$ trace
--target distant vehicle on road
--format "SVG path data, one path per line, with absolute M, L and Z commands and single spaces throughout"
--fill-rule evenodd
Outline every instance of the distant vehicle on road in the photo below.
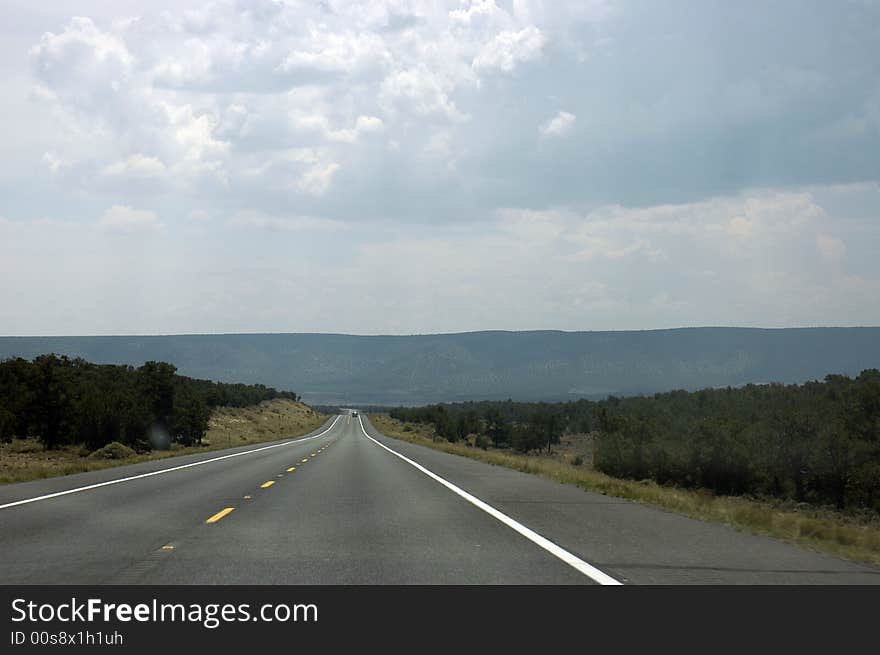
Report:
M 354 409 L 351 413 L 351 414 L 353 417 L 357 417 L 358 416 L 358 412 L 355 410 Z

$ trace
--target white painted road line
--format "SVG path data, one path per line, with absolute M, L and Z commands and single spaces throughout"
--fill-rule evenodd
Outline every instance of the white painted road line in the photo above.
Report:
M 411 465 L 423 473 L 446 487 L 461 497 L 517 532 L 548 552 L 601 585 L 621 585 L 622 583 L 586 562 L 510 517 L 436 474 L 414 461 L 383 444 L 369 435 L 366 431 L 360 416 L 358 416 L 361 429 L 366 437 L 382 448 Z
M 160 470 L 94 484 L 12 502 L 0 505 L 0 510 L 85 491 L 98 488 L 145 478 L 172 472 L 219 461 L 289 445 L 293 445 L 320 437 L 332 430 L 342 415 L 338 415 L 327 429 L 316 435 L 275 444 L 254 449 L 213 458 Z

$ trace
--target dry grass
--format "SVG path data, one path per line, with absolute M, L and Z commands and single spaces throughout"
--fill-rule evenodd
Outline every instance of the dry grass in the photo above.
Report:
M 275 399 L 249 408 L 218 408 L 211 417 L 207 434 L 201 446 L 185 447 L 173 445 L 171 450 L 153 452 L 125 458 L 108 460 L 89 458 L 89 451 L 78 445 L 50 450 L 45 450 L 38 441 L 31 439 L 16 439 L 8 444 L 0 444 L 0 484 L 19 482 L 71 474 L 172 457 L 270 441 L 305 434 L 320 426 L 327 418 L 305 405 L 284 399 Z
M 328 418 L 305 405 L 285 399 L 277 399 L 263 402 L 259 405 L 245 408 L 219 408 L 211 417 L 208 431 L 204 440 L 211 448 L 223 448 L 275 440 L 306 433 L 320 426 Z
M 452 443 L 436 438 L 430 426 L 400 422 L 383 415 L 371 415 L 370 419 L 378 430 L 389 436 L 457 455 L 545 477 L 566 484 L 572 484 L 590 491 L 652 505 L 699 519 L 724 523 L 740 530 L 768 536 L 817 551 L 847 559 L 880 566 L 880 522 L 876 518 L 861 520 L 822 508 L 793 507 L 780 502 L 762 501 L 739 497 L 716 496 L 705 490 L 691 490 L 661 486 L 652 481 L 637 481 L 615 478 L 593 470 L 588 463 L 574 465 L 570 462 L 578 454 L 523 455 L 495 449 L 479 449 L 467 443 Z

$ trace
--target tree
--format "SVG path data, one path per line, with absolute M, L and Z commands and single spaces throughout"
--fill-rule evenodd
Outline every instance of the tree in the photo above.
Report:
M 15 415 L 0 403 L 0 441 L 5 442 L 9 442 L 14 435 L 14 428 L 16 420 Z
M 137 370 L 140 380 L 141 390 L 144 396 L 156 423 L 167 429 L 170 427 L 174 405 L 174 386 L 176 367 L 164 362 L 149 361 Z
M 36 386 L 30 414 L 34 422 L 35 431 L 47 448 L 54 448 L 62 444 L 71 435 L 69 430 L 72 406 L 71 399 L 70 360 L 66 357 L 59 357 L 54 354 L 38 356 L 34 361 L 36 380 Z
M 208 427 L 210 411 L 203 399 L 187 386 L 179 385 L 174 400 L 174 408 L 171 429 L 171 433 L 176 440 L 184 445 L 192 445 L 196 443 L 200 443 Z
M 497 406 L 491 406 L 486 413 L 486 432 L 496 447 L 505 447 L 510 445 L 511 439 L 512 427 L 509 422 L 505 419 L 500 410 Z
M 550 453 L 552 444 L 559 443 L 562 431 L 562 422 L 559 415 L 543 403 L 533 415 L 530 422 L 532 428 L 540 438 L 542 445 L 546 444 L 547 452 Z
M 541 450 L 544 445 L 543 435 L 533 429 L 531 425 L 527 424 L 518 424 L 513 428 L 511 441 L 514 449 L 519 452 L 526 453 L 536 450 Z

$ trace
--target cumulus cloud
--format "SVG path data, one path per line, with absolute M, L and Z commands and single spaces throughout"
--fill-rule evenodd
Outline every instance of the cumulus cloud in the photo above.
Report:
M 103 214 L 98 223 L 100 227 L 109 232 L 124 234 L 129 234 L 153 232 L 160 230 L 164 227 L 159 221 L 157 214 L 151 211 L 139 210 L 123 205 L 114 205 Z
M 167 169 L 158 158 L 146 156 L 138 153 L 130 156 L 123 161 L 116 162 L 105 167 L 102 172 L 105 176 L 115 177 L 138 178 L 152 178 L 159 177 L 165 174 Z
M 396 71 L 384 79 L 380 92 L 384 108 L 392 115 L 400 111 L 409 112 L 420 118 L 439 118 L 451 121 L 459 121 L 467 117 L 458 108 L 449 94 L 454 86 L 448 81 L 443 79 L 426 68 L 422 67 L 415 69 L 408 69 Z
M 60 33 L 46 32 L 30 52 L 31 59 L 35 74 L 45 85 L 46 90 L 57 95 L 66 105 L 81 111 L 100 113 L 107 103 L 120 102 L 119 97 L 127 88 L 130 82 L 134 58 L 122 38 L 118 35 L 102 30 L 88 17 L 73 17 Z
M 38 39 L 30 51 L 31 74 L 56 112 L 58 129 L 47 165 L 71 190 L 92 191 L 105 177 L 136 176 L 134 157 L 156 158 L 166 169 L 165 179 L 179 192 L 192 189 L 239 205 L 258 195 L 274 205 L 283 186 L 269 168 L 255 176 L 254 158 L 273 159 L 291 148 L 322 148 L 323 167 L 346 163 L 346 185 L 287 184 L 287 210 L 296 211 L 303 196 L 327 198 L 324 210 L 339 219 L 380 203 L 378 195 L 365 204 L 363 194 L 386 185 L 390 174 L 399 186 L 396 217 L 402 220 L 428 205 L 447 215 L 462 215 L 445 189 L 459 185 L 461 203 L 486 209 L 513 203 L 673 202 L 748 186 L 813 183 L 835 169 L 849 182 L 870 170 L 870 157 L 843 157 L 855 147 L 870 152 L 880 139 L 875 129 L 878 103 L 870 84 L 849 83 L 833 72 L 852 58 L 863 78 L 877 72 L 852 50 L 833 49 L 841 61 L 810 68 L 799 63 L 815 49 L 815 30 L 822 17 L 806 17 L 779 58 L 770 38 L 718 45 L 722 74 L 702 70 L 705 25 L 718 19 L 719 7 L 642 7 L 637 13 L 602 0 L 545 2 L 476 0 L 467 2 L 265 3 L 258 6 L 224 0 L 202 6 L 127 16 L 66 18 Z M 541 138 L 570 137 L 572 149 L 532 153 L 520 140 L 537 125 Z M 744 25 L 790 23 L 791 16 L 770 8 L 738 18 Z M 732 156 L 726 135 L 735 133 L 743 152 L 762 152 L 761 166 Z M 821 98 L 835 98 L 840 107 L 811 115 Z M 689 152 L 693 128 L 698 128 L 704 145 Z M 582 107 L 589 107 L 590 122 L 575 124 Z M 771 49 L 773 66 L 756 66 Z M 585 161 L 583 152 L 602 152 L 604 156 Z M 837 128 L 847 122 L 861 126 L 855 132 Z M 591 183 L 569 180 L 573 169 Z M 871 37 L 856 28 L 853 43 Z M 659 32 L 678 36 L 657 40 L 652 35 Z M 122 188 L 104 183 L 105 193 Z M 780 147 L 764 147 L 776 138 Z
M 340 33 L 325 31 L 312 31 L 308 36 L 308 42 L 303 49 L 298 49 L 291 52 L 278 64 L 278 70 L 286 72 L 295 72 L 333 74 L 351 73 L 376 68 L 380 69 L 392 61 L 392 55 L 387 51 L 384 39 L 377 33 L 355 33 L 347 30 Z
M 539 133 L 544 136 L 549 137 L 558 137 L 563 136 L 570 132 L 577 120 L 575 115 L 569 112 L 564 111 L 560 111 L 557 115 L 539 127 Z
M 483 46 L 473 61 L 473 67 L 479 71 L 490 71 L 494 69 L 509 73 L 515 69 L 517 65 L 533 60 L 539 57 L 547 39 L 538 28 L 531 26 L 516 32 L 506 30 L 496 35 L 487 43 Z
M 383 126 L 383 119 L 372 116 L 358 116 L 352 127 L 333 127 L 328 117 L 321 114 L 297 114 L 290 116 L 290 123 L 293 129 L 319 135 L 324 141 L 350 144 L 355 142 L 360 136 L 381 131 Z
M 880 206 L 878 185 L 880 52 L 872 26 L 880 22 L 880 8 L 867 4 L 809 11 L 789 6 L 675 0 L 632 7 L 629 0 L 479 0 L 249 3 L 222 0 L 171 7 L 106 2 L 86 17 L 71 16 L 64 3 L 50 3 L 36 17 L 12 6 L 8 20 L 38 26 L 35 33 L 0 45 L 8 65 L 6 139 L 0 140 L 0 180 L 6 224 L 19 247 L 63 229 L 111 245 L 91 248 L 89 262 L 103 262 L 142 240 L 111 237 L 118 230 L 165 241 L 168 269 L 213 245 L 217 261 L 201 261 L 202 270 L 229 270 L 233 279 L 256 261 L 271 262 L 294 280 L 309 276 L 307 265 L 291 269 L 289 243 L 301 244 L 300 260 L 328 245 L 326 226 L 346 226 L 346 263 L 326 284 L 361 289 L 364 319 L 377 330 L 391 329 L 382 316 L 399 315 L 399 329 L 528 326 L 531 318 L 504 301 L 518 287 L 541 299 L 542 327 L 650 327 L 673 315 L 683 322 L 821 323 L 840 315 L 871 323 L 869 296 L 879 275 L 872 241 Z M 61 239 L 46 269 L 87 267 L 86 258 L 64 257 Z M 319 299 L 298 298 L 318 327 L 328 310 Z M 404 260 L 420 273 L 403 277 L 393 267 Z M 470 324 L 453 325 L 451 316 L 474 312 Z M 189 301 L 209 293 L 194 280 Z M 2 253 L 25 272 L 29 259 Z M 28 220 L 34 214 L 58 221 L 53 227 Z M 246 256 L 228 257 L 230 238 Z M 717 32 L 718 24 L 737 24 L 736 32 Z M 262 297 L 247 287 L 241 298 Z M 369 289 L 392 288 L 383 298 Z M 263 255 L 277 246 L 278 259 Z
M 340 169 L 340 165 L 334 162 L 331 162 L 326 164 L 313 166 L 305 171 L 294 183 L 295 188 L 305 193 L 316 196 L 324 195 L 329 189 L 335 174 Z

